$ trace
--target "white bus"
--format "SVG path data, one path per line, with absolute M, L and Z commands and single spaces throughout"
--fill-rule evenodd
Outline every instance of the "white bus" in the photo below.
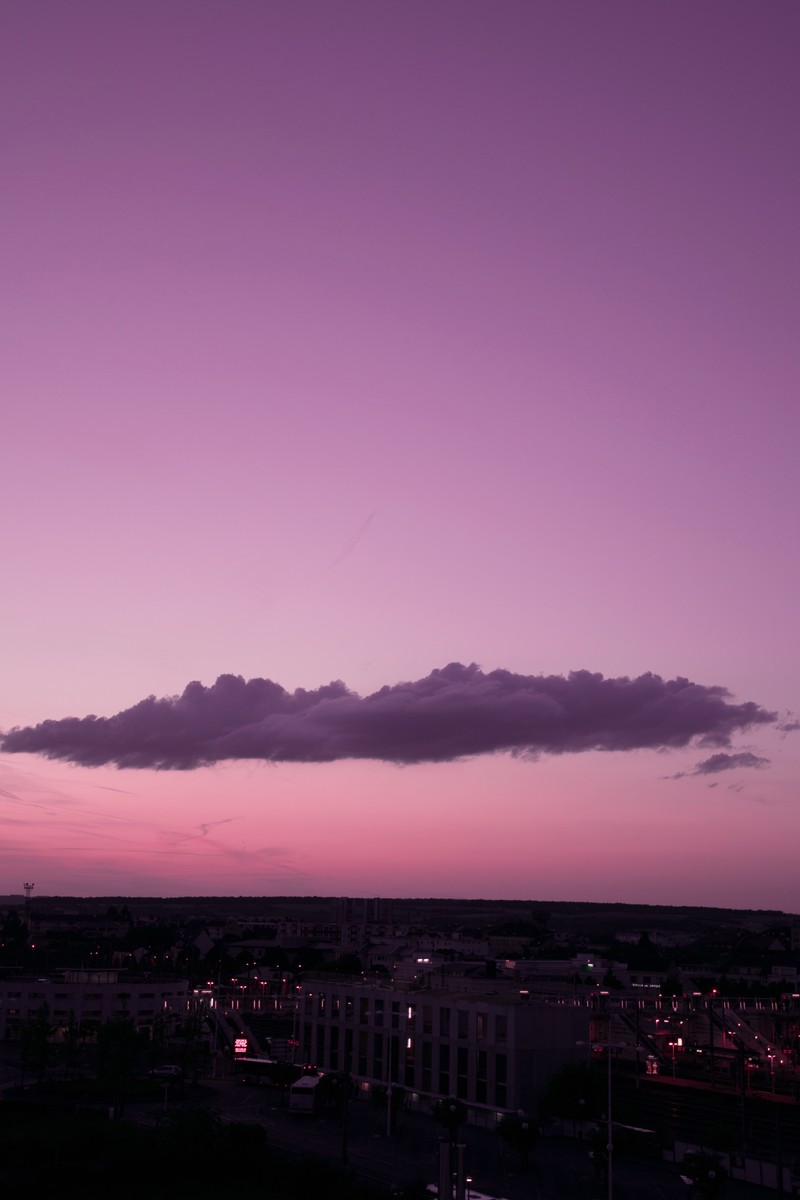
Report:
M 289 1096 L 289 1112 L 313 1114 L 317 1111 L 318 1097 L 318 1086 L 321 1082 L 322 1076 L 303 1075 L 291 1085 Z

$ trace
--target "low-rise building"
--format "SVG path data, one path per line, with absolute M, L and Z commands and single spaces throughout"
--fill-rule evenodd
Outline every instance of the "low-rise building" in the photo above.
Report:
M 119 970 L 68 970 L 38 978 L 19 976 L 0 980 L 0 1040 L 17 1040 L 25 1022 L 35 1017 L 46 1008 L 50 1023 L 57 1029 L 67 1029 L 71 1024 L 91 1029 L 115 1018 L 130 1018 L 139 1030 L 151 1026 L 158 1018 L 187 1012 L 188 981 L 184 979 L 129 977 Z

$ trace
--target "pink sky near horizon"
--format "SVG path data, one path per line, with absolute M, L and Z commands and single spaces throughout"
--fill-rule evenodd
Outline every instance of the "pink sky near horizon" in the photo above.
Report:
M 229 672 L 311 689 L 338 678 L 362 695 L 456 661 L 526 673 L 687 676 L 784 714 L 797 710 L 798 183 L 800 9 L 793 3 L 526 3 L 197 0 L 43 3 L 0 14 L 0 116 L 5 172 L 2 245 L 3 545 L 1 730 L 69 715 L 106 714 Z M 401 768 L 376 762 L 270 766 L 237 762 L 180 774 L 73 767 L 29 755 L 0 755 L 0 893 L 34 880 L 38 894 L 406 894 L 703 904 L 800 910 L 795 864 L 800 739 L 762 727 L 739 736 L 734 747 L 771 759 L 769 766 L 692 777 L 706 751 L 591 753 L 530 761 L 499 756 Z

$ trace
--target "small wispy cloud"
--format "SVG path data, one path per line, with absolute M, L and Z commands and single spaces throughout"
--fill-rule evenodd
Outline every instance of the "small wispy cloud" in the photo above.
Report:
M 696 764 L 694 770 L 679 772 L 665 778 L 672 779 L 679 779 L 689 777 L 714 775 L 727 771 L 742 768 L 762 768 L 770 764 L 770 760 L 765 757 L 758 756 L 750 752 L 730 753 L 721 752 L 713 755 Z
M 206 837 L 212 828 L 229 823 L 237 819 L 233 817 L 229 817 L 213 821 L 199 823 L 198 827 L 201 832 L 200 836 Z
M 740 752 L 731 754 L 723 753 L 717 753 L 697 764 L 694 773 L 700 775 L 716 774 L 724 771 L 741 768 L 760 768 L 769 764 L 770 760 L 765 757 L 758 756 L 750 752 Z

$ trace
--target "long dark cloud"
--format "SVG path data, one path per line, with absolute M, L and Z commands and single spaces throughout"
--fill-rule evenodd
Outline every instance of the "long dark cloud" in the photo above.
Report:
M 734 731 L 775 722 L 776 716 L 752 702 L 733 704 L 723 686 L 704 686 L 681 678 L 666 681 L 654 674 L 613 679 L 581 670 L 565 676 L 523 676 L 499 669 L 486 674 L 477 667 L 453 663 L 419 680 L 385 687 L 362 698 L 337 681 L 313 691 L 287 691 L 271 680 L 223 675 L 210 688 L 193 681 L 179 697 L 148 698 L 110 718 L 91 716 L 48 721 L 0 734 L 0 745 L 6 753 L 29 752 L 88 766 L 114 764 L 121 768 L 189 769 L 231 759 L 253 759 L 274 762 L 329 762 L 345 759 L 373 759 L 402 764 L 447 761 L 499 751 L 528 756 L 597 750 L 620 751 L 647 748 L 677 748 L 693 742 L 708 746 L 727 747 Z

